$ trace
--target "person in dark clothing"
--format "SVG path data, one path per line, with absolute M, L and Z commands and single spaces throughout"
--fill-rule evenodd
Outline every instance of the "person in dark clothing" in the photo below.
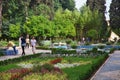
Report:
M 25 53 L 26 41 L 24 37 L 22 35 L 21 38 L 21 43 L 22 51 L 22 55 L 25 55 Z

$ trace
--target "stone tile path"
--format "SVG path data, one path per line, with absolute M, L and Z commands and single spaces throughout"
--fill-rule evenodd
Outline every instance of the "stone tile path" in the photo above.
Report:
M 120 51 L 116 51 L 112 54 L 110 54 L 110 56 L 106 61 L 96 73 L 90 80 L 120 80 Z

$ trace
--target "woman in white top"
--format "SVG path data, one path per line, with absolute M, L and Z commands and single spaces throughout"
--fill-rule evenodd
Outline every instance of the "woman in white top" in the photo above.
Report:
M 36 46 L 36 39 L 33 37 L 32 36 L 31 42 L 32 50 L 33 54 L 35 54 Z

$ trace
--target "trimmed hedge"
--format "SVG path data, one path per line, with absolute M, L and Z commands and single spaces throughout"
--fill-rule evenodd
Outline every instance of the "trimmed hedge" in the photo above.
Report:
M 52 54 L 76 54 L 76 50 L 69 50 L 57 48 L 53 48 L 52 50 Z
M 8 59 L 9 60 L 0 61 L 0 66 L 6 65 L 9 64 L 16 63 L 22 61 L 29 60 L 27 59 L 35 58 L 41 56 L 41 53 L 37 53 L 39 54 L 34 54 L 30 55 L 22 56 L 18 58 Z
M 80 67 L 78 66 L 73 68 L 69 68 L 63 69 L 64 72 L 68 74 L 66 75 L 70 75 L 68 76 L 68 80 L 89 80 L 90 78 L 99 68 L 105 61 L 108 57 L 108 54 L 103 54 L 105 55 L 102 55 L 94 58 L 97 58 L 93 61 L 92 62 L 91 64 L 85 65 L 81 65 Z

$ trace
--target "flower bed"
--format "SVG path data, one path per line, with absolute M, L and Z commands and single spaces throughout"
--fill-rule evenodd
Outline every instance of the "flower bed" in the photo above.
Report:
M 32 58 L 29 60 L 24 60 L 26 61 L 16 63 L 16 66 L 21 67 L 20 70 L 15 69 L 10 70 L 4 72 L 0 73 L 1 78 L 0 80 L 10 80 L 12 77 L 12 80 L 17 80 L 16 78 L 23 80 L 27 80 L 35 78 L 33 79 L 37 80 L 41 80 L 44 79 L 49 80 L 47 79 L 52 80 L 57 80 L 55 79 L 62 80 L 84 80 L 88 79 L 95 70 L 99 68 L 100 65 L 104 62 L 107 57 L 107 53 L 106 55 L 102 55 L 95 57 L 85 57 L 87 58 L 83 57 L 68 57 L 52 58 L 47 58 L 49 57 L 43 58 L 39 58 L 41 57 L 36 58 Z M 7 77 L 4 76 L 7 76 L 8 79 L 3 79 Z M 15 70 L 16 73 L 13 73 L 14 71 Z M 3 68 L 5 66 L 4 64 Z M 7 64 L 6 66 L 8 66 Z M 11 71 L 13 70 L 13 72 Z

